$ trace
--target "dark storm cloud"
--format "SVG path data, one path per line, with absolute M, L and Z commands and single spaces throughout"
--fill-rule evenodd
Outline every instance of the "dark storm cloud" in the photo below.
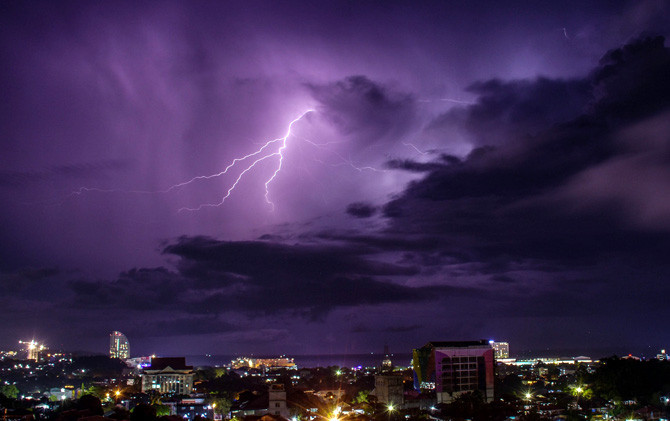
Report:
M 364 76 L 351 76 L 343 80 L 325 85 L 308 84 L 307 86 L 313 96 L 319 103 L 318 111 L 322 114 L 345 135 L 354 135 L 362 145 L 370 144 L 385 138 L 394 140 L 402 135 L 415 123 L 416 113 L 414 98 L 410 95 L 385 86 Z
M 670 66 L 670 54 L 664 45 L 665 39 L 655 35 L 610 51 L 601 59 L 600 65 L 591 75 L 592 88 L 594 100 L 592 113 L 613 125 L 627 124 L 632 121 L 651 116 L 670 105 L 670 82 L 667 77 Z
M 508 142 L 512 139 L 532 135 L 545 130 L 555 124 L 567 121 L 581 114 L 590 99 L 589 82 L 582 80 L 553 80 L 541 77 L 535 80 L 510 81 L 492 80 L 475 83 L 467 89 L 478 97 L 476 104 L 466 108 L 457 108 L 437 118 L 427 127 L 427 131 L 449 131 L 455 128 L 467 131 L 478 144 L 494 145 L 500 142 Z
M 468 290 L 452 287 L 409 287 L 382 279 L 391 276 L 406 276 L 418 273 L 416 268 L 378 262 L 369 257 L 375 253 L 360 246 L 337 247 L 333 246 L 303 246 L 261 242 L 230 242 L 201 237 L 183 237 L 165 248 L 165 252 L 180 258 L 177 272 L 171 272 L 165 268 L 137 269 L 124 273 L 115 281 L 77 281 L 70 284 L 78 306 L 90 306 L 141 311 L 151 311 L 177 309 L 194 314 L 218 314 L 229 311 L 258 315 L 285 312 L 317 318 L 323 317 L 335 308 L 394 303 L 426 301 L 434 298 L 436 292 L 445 295 L 466 295 Z M 214 318 L 207 323 L 220 330 L 222 325 Z
M 239 281 L 231 282 L 202 301 L 202 308 L 215 310 L 224 308 L 261 313 L 290 310 L 299 313 L 307 311 L 313 318 L 324 315 L 334 308 L 393 302 L 408 302 L 424 300 L 432 297 L 429 289 L 409 287 L 381 280 L 385 277 L 413 275 L 417 273 L 417 268 L 381 262 L 374 259 L 375 250 L 361 246 L 349 245 L 345 246 L 315 245 L 307 246 L 260 242 L 227 242 L 201 237 L 191 238 L 183 237 L 175 244 L 167 247 L 164 252 L 180 257 L 178 267 L 181 274 L 197 283 L 202 279 L 213 279 L 236 276 Z M 457 292 L 457 288 L 445 288 L 445 292 Z
M 665 225 L 635 229 L 637 215 L 621 213 L 627 196 L 642 209 L 670 187 L 667 182 L 662 182 L 668 138 L 658 130 L 658 118 L 670 105 L 670 79 L 660 76 L 670 74 L 670 53 L 660 38 L 639 39 L 607 54 L 590 76 L 582 80 L 564 81 L 539 80 L 503 83 L 495 81 L 474 85 L 481 96 L 475 105 L 451 112 L 436 121 L 441 125 L 446 118 L 461 122 L 481 141 L 491 140 L 494 145 L 477 148 L 458 166 L 441 164 L 422 179 L 412 183 L 400 197 L 385 204 L 384 213 L 392 221 L 390 232 L 433 232 L 453 241 L 460 240 L 479 260 L 488 261 L 495 258 L 553 260 L 567 264 L 591 264 L 602 259 L 650 259 L 660 263 L 665 260 L 661 251 L 670 245 Z M 622 126 L 634 124 L 640 138 L 628 143 L 620 141 Z M 614 177 L 616 167 L 628 175 L 625 184 Z M 648 177 L 640 177 L 643 161 L 647 166 Z M 601 200 L 593 198 L 599 188 L 604 189 Z M 585 176 L 594 172 L 602 173 L 600 178 Z
M 346 211 L 349 215 L 359 218 L 368 218 L 374 215 L 377 211 L 377 207 L 367 203 L 357 202 L 358 203 L 353 203 L 347 206 Z
M 316 278 L 322 276 L 339 276 L 351 273 L 363 276 L 379 276 L 410 275 L 416 273 L 416 268 L 399 266 L 394 264 L 381 262 L 366 258 L 375 251 L 362 247 L 342 247 L 326 245 L 289 245 L 260 241 L 236 242 L 220 241 L 206 237 L 182 237 L 178 242 L 165 248 L 165 252 L 182 258 L 178 265 L 180 272 L 188 276 L 198 276 L 206 274 L 200 271 L 209 268 L 219 273 L 231 273 L 247 276 L 255 276 L 269 280 L 293 277 L 300 278 Z
M 420 173 L 433 171 L 442 168 L 445 164 L 434 162 L 418 162 L 408 159 L 394 159 L 385 163 L 386 168 L 391 169 L 397 169 L 411 172 Z

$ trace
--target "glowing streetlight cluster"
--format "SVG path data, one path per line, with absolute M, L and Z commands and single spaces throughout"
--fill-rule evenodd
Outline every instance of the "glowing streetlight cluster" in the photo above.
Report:
M 28 360 L 35 360 L 35 361 L 39 359 L 39 353 L 46 349 L 45 345 L 38 342 L 33 339 L 29 341 L 19 341 L 19 345 L 20 344 L 24 345 Z

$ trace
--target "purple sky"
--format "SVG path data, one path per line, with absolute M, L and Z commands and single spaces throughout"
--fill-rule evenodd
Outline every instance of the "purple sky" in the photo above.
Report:
M 132 354 L 329 353 L 380 351 L 385 343 L 400 353 L 429 341 L 492 338 L 510 341 L 512 349 L 635 350 L 669 346 L 667 297 L 670 292 L 670 51 L 662 37 L 670 32 L 670 8 L 666 1 L 581 1 L 554 2 L 111 2 L 3 2 L 0 6 L 0 167 L 0 346 L 6 349 L 34 336 L 55 347 L 105 351 L 109 331 L 120 330 L 129 337 Z M 287 134 L 288 124 L 309 109 L 314 110 L 295 123 L 282 151 L 281 169 L 268 186 L 268 205 L 264 186 L 280 164 L 279 156 L 271 156 L 246 172 L 222 206 L 180 211 L 220 201 L 252 159 L 239 162 L 225 174 L 166 190 L 197 177 L 220 173 L 232 162 Z M 278 153 L 281 140 L 263 150 Z

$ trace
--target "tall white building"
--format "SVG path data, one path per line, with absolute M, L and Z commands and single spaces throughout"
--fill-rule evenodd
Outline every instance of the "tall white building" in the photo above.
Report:
M 110 345 L 109 352 L 110 358 L 116 358 L 124 360 L 130 358 L 129 343 L 127 337 L 122 333 L 118 331 L 115 331 L 110 334 Z

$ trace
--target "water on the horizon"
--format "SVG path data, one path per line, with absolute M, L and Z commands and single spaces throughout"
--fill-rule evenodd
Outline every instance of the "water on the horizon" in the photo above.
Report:
M 589 350 L 567 349 L 521 350 L 511 351 L 511 357 L 519 359 L 526 359 L 544 357 L 553 357 L 568 358 L 580 356 L 587 356 L 594 359 L 598 359 L 615 355 L 622 356 L 631 353 L 644 357 L 653 358 L 658 351 L 652 346 L 643 349 L 613 348 L 593 349 Z M 338 354 L 316 355 L 287 355 L 288 358 L 293 358 L 298 368 L 307 368 L 337 366 L 342 367 L 379 367 L 384 357 L 384 353 L 368 353 L 366 354 Z M 229 365 L 232 360 L 243 355 L 191 355 L 186 357 L 188 365 L 199 366 L 222 366 Z M 394 366 L 405 367 L 411 367 L 411 352 L 390 354 Z M 247 357 L 264 358 L 274 358 L 278 355 L 246 355 Z
M 298 368 L 329 367 L 329 366 L 348 367 L 370 367 L 379 366 L 385 354 L 342 354 L 320 355 L 288 355 L 289 358 L 293 358 Z M 187 364 L 195 366 L 222 366 L 230 364 L 231 360 L 241 356 L 239 355 L 192 355 L 187 357 Z M 395 366 L 411 366 L 411 353 L 396 353 L 391 355 L 391 360 Z M 249 357 L 266 358 L 273 358 L 278 356 L 255 356 L 249 355 Z

